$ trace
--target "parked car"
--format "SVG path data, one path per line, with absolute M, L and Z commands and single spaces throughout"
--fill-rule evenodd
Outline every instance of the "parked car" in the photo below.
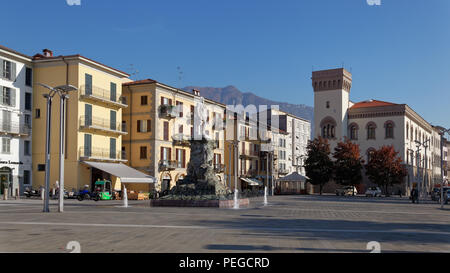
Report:
M 353 196 L 357 194 L 358 193 L 356 187 L 352 186 L 345 186 L 345 187 L 338 189 L 336 189 L 336 195 L 339 196 L 339 195 L 344 196 Z
M 378 187 L 371 187 L 366 190 L 365 195 L 367 197 L 374 197 L 381 196 L 382 194 L 382 192 L 380 188 Z

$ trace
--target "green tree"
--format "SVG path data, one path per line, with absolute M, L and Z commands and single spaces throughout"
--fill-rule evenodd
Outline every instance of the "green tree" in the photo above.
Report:
M 319 136 L 319 138 L 315 138 L 313 141 L 309 141 L 307 148 L 307 158 L 304 165 L 306 173 L 307 178 L 309 179 L 306 181 L 314 185 L 319 185 L 320 190 L 320 194 L 322 194 L 324 185 L 329 182 L 332 177 L 333 163 L 330 157 L 330 146 L 327 140 Z
M 334 165 L 333 178 L 337 184 L 345 186 L 354 186 L 359 185 L 362 181 L 362 171 L 364 162 L 360 156 L 360 152 L 359 145 L 352 143 L 348 138 L 343 142 L 339 142 L 335 148 L 335 150 L 333 154 L 333 158 L 335 158 Z
M 366 170 L 366 174 L 371 181 L 379 186 L 384 189 L 386 195 L 389 195 L 388 191 L 388 187 L 393 185 L 402 183 L 407 174 L 406 168 L 398 154 L 395 150 L 393 146 L 382 146 L 380 149 L 372 151 L 370 154 L 368 164 L 365 166 Z

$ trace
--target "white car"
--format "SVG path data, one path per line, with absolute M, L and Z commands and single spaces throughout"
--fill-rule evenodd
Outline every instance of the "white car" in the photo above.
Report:
M 367 189 L 365 193 L 366 197 L 370 197 L 368 196 L 375 197 L 380 196 L 381 198 L 382 193 L 381 189 L 378 187 L 371 187 Z

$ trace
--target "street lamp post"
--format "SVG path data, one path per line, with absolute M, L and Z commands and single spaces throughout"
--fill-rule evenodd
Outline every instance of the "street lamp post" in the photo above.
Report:
M 45 158 L 46 156 L 45 177 L 45 184 L 44 205 L 43 212 L 49 212 L 49 199 L 50 177 L 50 155 L 51 127 L 51 120 L 52 102 L 53 98 L 57 93 L 60 97 L 60 153 L 59 157 L 60 165 L 59 180 L 60 178 L 59 190 L 59 194 L 58 211 L 63 213 L 64 189 L 64 153 L 65 147 L 64 143 L 65 133 L 66 100 L 68 99 L 68 92 L 77 90 L 77 88 L 73 86 L 69 85 L 65 85 L 54 87 L 54 88 L 44 84 L 39 83 L 41 86 L 50 90 L 51 91 L 47 94 L 42 95 L 47 99 L 46 130 L 46 151 Z
M 45 176 L 44 199 L 44 205 L 43 212 L 49 212 L 49 203 L 50 171 L 50 142 L 51 122 L 52 98 L 53 98 L 50 94 L 45 94 L 44 96 L 47 100 L 46 126 L 46 131 L 45 154 Z

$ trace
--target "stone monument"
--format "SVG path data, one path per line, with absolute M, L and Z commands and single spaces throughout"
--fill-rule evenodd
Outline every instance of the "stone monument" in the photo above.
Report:
M 216 141 L 212 140 L 208 133 L 205 129 L 207 124 L 207 111 L 204 105 L 204 98 L 200 97 L 197 101 L 195 108 L 194 119 L 194 138 L 190 140 L 190 160 L 187 169 L 187 174 L 184 179 L 169 191 L 169 194 L 162 199 L 174 199 L 178 198 L 189 199 L 228 199 L 231 192 L 217 177 L 215 173 L 213 164 L 214 154 L 213 150 L 215 149 Z

